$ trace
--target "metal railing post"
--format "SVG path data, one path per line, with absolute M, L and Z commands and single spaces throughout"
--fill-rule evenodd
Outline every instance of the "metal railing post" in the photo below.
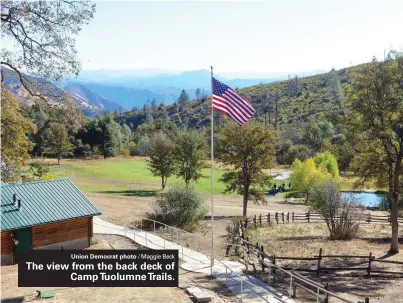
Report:
M 319 303 L 320 302 L 319 299 L 319 294 L 320 290 L 318 286 L 317 289 L 317 301 L 315 302 Z
M 125 238 L 127 236 L 126 233 L 126 227 L 124 227 Z
M 141 222 L 140 226 L 141 224 L 140 228 L 142 231 L 142 223 L 143 219 L 141 217 Z
M 289 294 L 290 298 L 292 295 L 292 288 L 293 276 L 291 273 L 290 279 Z
M 228 274 L 228 268 L 226 265 L 226 286 L 227 284 L 227 280 L 228 276 L 227 278 Z
M 182 246 L 182 260 L 184 260 L 184 256 L 183 249 L 184 249 L 182 245 L 181 248 Z
M 271 263 L 269 263 L 269 270 L 268 281 L 269 286 L 271 282 Z
M 153 227 L 154 225 L 153 229 L 154 235 L 155 233 L 155 221 L 153 221 Z
M 243 302 L 243 280 L 241 276 L 241 302 Z

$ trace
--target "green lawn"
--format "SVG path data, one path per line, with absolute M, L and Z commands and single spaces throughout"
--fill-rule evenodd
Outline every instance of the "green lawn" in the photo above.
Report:
M 54 165 L 54 172 L 61 176 L 71 178 L 80 189 L 86 192 L 100 192 L 119 193 L 129 195 L 137 195 L 133 190 L 140 190 L 140 185 L 137 183 L 152 183 L 158 185 L 161 183 L 160 177 L 154 177 L 148 169 L 145 160 L 132 158 L 134 159 L 116 158 L 118 159 L 98 160 L 62 160 L 60 166 Z M 211 192 L 211 172 L 210 168 L 205 168 L 201 171 L 205 177 L 200 179 L 194 185 L 199 191 L 206 192 Z M 222 194 L 225 189 L 225 185 L 217 180 L 223 175 L 224 171 L 219 169 L 215 169 L 214 174 L 214 190 L 215 194 Z M 168 180 L 168 185 L 183 181 L 172 175 Z M 150 184 L 143 184 L 141 190 L 151 188 Z

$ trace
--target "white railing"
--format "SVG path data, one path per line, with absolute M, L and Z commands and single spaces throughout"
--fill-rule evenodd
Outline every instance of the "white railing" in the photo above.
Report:
M 293 283 L 316 296 L 317 303 L 322 299 L 321 293 L 327 294 L 329 296 L 336 298 L 345 303 L 367 303 L 364 301 L 359 301 L 357 302 L 345 299 L 327 290 L 317 283 L 307 278 L 292 271 L 288 271 L 283 269 L 277 265 L 270 262 L 264 261 L 264 266 L 269 267 L 269 276 L 268 283 L 270 286 L 272 267 L 276 268 L 290 277 L 290 287 L 289 285 L 290 296 L 292 293 Z M 177 236 L 178 242 L 180 242 L 180 232 L 195 238 L 197 244 L 197 234 L 191 233 L 176 227 L 171 226 L 155 220 L 140 217 L 135 221 L 140 221 L 140 230 L 136 227 L 130 228 L 124 227 L 124 234 L 127 238 L 128 233 L 133 236 L 133 239 L 136 243 L 136 236 L 145 240 L 146 248 L 150 243 L 165 250 L 167 241 L 163 236 L 163 245 L 157 243 L 147 238 L 148 231 L 144 230 L 143 220 L 151 222 L 152 228 L 154 234 L 158 225 L 164 226 L 164 229 L 172 230 Z M 238 281 L 240 280 L 240 299 L 242 303 L 244 293 L 245 285 L 250 285 L 266 294 L 262 295 L 253 289 L 252 290 L 268 303 L 269 301 L 269 295 L 272 296 L 276 295 L 262 287 L 256 285 L 244 278 L 225 264 L 219 260 L 214 259 L 214 262 L 219 264 L 225 268 L 225 284 L 228 285 L 228 277 L 233 280 Z M 184 246 L 177 243 L 172 243 L 180 247 L 179 255 L 182 255 L 182 261 L 186 255 L 186 257 L 204 264 L 201 260 L 192 257 L 187 254 Z M 315 292 L 306 287 L 304 287 L 296 282 L 297 281 L 301 282 L 316 288 L 317 291 Z M 122 232 L 122 230 L 109 226 L 99 224 L 94 222 L 94 225 L 110 228 Z M 242 245 L 226 244 L 229 245 L 243 247 L 247 253 L 247 248 Z M 136 231 L 144 232 L 144 237 L 136 233 Z M 286 302 L 277 296 L 275 298 L 281 302 Z M 200 252 L 197 246 L 196 251 Z M 231 277 L 235 273 L 235 278 Z M 210 256 L 206 257 L 211 260 Z
M 240 281 L 240 301 L 243 302 L 243 300 L 245 285 L 250 285 L 255 288 L 266 293 L 263 296 L 252 289 L 258 295 L 267 302 L 269 302 L 269 296 L 273 296 L 274 294 L 266 289 L 262 287 L 256 285 L 250 282 L 244 278 L 225 264 L 215 258 L 214 261 L 218 263 L 225 268 L 225 284 L 228 285 L 228 278 L 237 281 L 239 281 L 235 278 L 231 277 L 234 273 Z M 164 243 L 162 247 L 160 244 L 154 242 L 147 237 L 148 232 L 144 230 L 136 228 L 130 228 L 124 227 L 124 234 L 127 238 L 128 232 L 131 236 L 133 233 L 133 240 L 136 241 L 136 236 L 145 240 L 146 246 L 150 243 L 161 248 L 166 249 L 166 241 L 163 237 Z M 194 258 L 185 253 L 184 245 L 177 244 L 181 249 L 182 261 L 186 255 L 186 257 L 197 261 L 203 263 L 202 261 Z M 165 226 L 169 229 L 177 230 L 182 231 L 186 233 L 195 235 L 175 227 L 170 226 L 158 221 L 147 219 L 147 220 L 156 222 Z M 94 225 L 100 226 L 108 228 L 122 232 L 123 230 L 110 226 L 100 224 L 93 222 Z M 145 233 L 145 237 L 136 234 L 136 230 L 141 231 Z M 277 297 L 275 298 L 281 302 L 285 302 L 285 301 Z M 211 260 L 210 256 L 206 257 Z M 141 220 L 146 218 L 140 218 Z M 143 226 L 141 223 L 141 229 Z

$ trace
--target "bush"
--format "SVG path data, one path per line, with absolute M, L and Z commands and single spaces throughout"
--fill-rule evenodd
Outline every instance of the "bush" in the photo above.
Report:
M 30 163 L 29 164 L 29 174 L 32 175 L 33 179 L 36 180 L 44 180 L 45 176 L 49 174 L 50 170 L 50 166 L 46 163 L 44 159 L 35 159 Z
M 134 156 L 136 152 L 136 146 L 135 142 L 129 142 L 120 150 L 119 154 L 123 156 Z
M 157 196 L 155 200 L 154 211 L 153 213 L 149 215 L 150 218 L 167 224 L 189 230 L 193 230 L 197 225 L 199 221 L 204 219 L 208 212 L 208 206 L 202 195 L 190 186 L 183 186 L 175 185 Z
M 330 240 L 349 240 L 355 238 L 359 230 L 359 221 L 362 215 L 361 211 L 357 206 L 353 198 L 343 198 L 340 191 L 338 189 L 337 183 L 332 180 L 327 180 L 312 187 L 309 194 L 308 203 L 312 210 L 319 212 L 324 217 L 330 233 Z

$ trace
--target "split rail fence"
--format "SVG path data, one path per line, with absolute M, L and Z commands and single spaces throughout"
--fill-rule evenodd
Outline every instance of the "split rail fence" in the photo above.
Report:
M 327 219 L 320 214 L 307 211 L 309 212 L 304 213 L 286 212 L 280 212 L 270 213 L 270 212 L 266 215 L 262 214 L 247 218 L 243 219 L 243 227 L 246 228 L 252 225 L 256 228 L 274 224 L 297 223 L 319 223 L 326 222 Z M 391 225 L 390 215 L 375 215 L 368 213 L 361 218 L 361 222 L 371 224 L 386 224 Z M 398 224 L 403 226 L 403 218 L 398 218 Z

